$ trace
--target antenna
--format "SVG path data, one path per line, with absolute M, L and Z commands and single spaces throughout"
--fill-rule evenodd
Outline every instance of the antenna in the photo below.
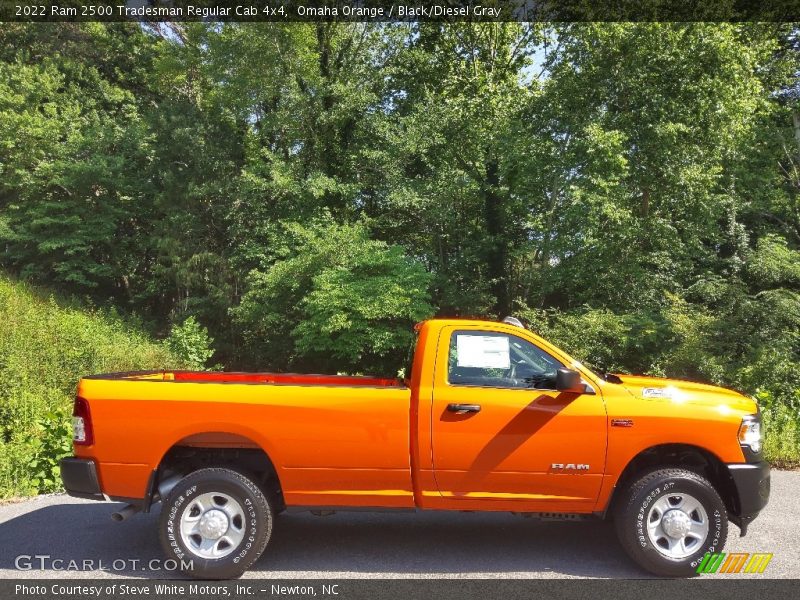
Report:
M 518 318 L 511 316 L 506 316 L 502 321 L 502 323 L 508 324 L 514 326 L 519 327 L 524 329 L 525 328 L 523 324 Z

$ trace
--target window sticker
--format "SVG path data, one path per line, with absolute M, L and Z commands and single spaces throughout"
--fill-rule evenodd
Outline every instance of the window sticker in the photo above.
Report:
M 506 369 L 510 368 L 509 340 L 507 337 L 472 335 L 457 335 L 457 366 L 472 368 L 493 368 Z

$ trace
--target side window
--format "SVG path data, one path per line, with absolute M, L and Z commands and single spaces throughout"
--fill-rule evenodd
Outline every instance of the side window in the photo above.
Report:
M 510 334 L 478 331 L 454 331 L 451 336 L 448 363 L 448 382 L 453 385 L 511 388 L 554 389 L 556 371 L 564 365 L 546 352 L 526 340 Z

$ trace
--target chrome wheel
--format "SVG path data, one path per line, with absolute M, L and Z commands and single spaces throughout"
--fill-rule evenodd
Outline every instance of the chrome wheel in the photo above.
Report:
M 648 513 L 647 522 L 647 530 L 650 541 L 661 554 L 672 559 L 684 559 L 696 552 L 701 547 L 709 532 L 709 521 L 706 511 L 700 502 L 694 497 L 682 491 L 665 495 L 653 503 Z
M 181 516 L 180 529 L 182 541 L 190 551 L 201 558 L 210 559 L 217 559 L 225 557 L 236 549 L 244 538 L 246 521 L 244 512 L 239 502 L 228 494 L 211 492 L 202 494 L 191 500 Z

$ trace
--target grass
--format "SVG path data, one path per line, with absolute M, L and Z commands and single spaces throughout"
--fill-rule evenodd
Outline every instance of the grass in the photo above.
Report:
M 34 288 L 0 273 L 0 499 L 57 491 L 61 486 L 57 463 L 60 458 L 71 453 L 71 412 L 75 386 L 81 376 L 93 373 L 151 368 L 176 368 L 184 365 L 163 343 L 155 341 L 114 314 L 80 307 L 74 303 L 44 295 Z
M 800 469 L 800 419 L 798 415 L 783 405 L 778 405 L 764 411 L 763 415 L 765 435 L 764 453 L 767 459 L 773 467 L 783 469 Z

